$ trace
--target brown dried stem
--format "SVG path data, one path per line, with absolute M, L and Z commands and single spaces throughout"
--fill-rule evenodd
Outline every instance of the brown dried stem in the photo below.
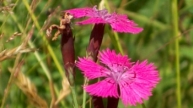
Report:
M 37 93 L 36 87 L 34 85 L 27 76 L 24 75 L 20 70 L 16 70 L 14 71 L 10 69 L 10 72 L 13 73 L 14 73 L 14 79 L 13 79 L 15 84 L 17 85 L 28 98 L 31 103 L 35 106 L 41 108 L 48 108 L 48 106 L 45 100 L 40 97 Z
M 1 52 L 0 53 L 0 62 L 5 60 L 8 59 L 15 57 L 17 54 L 28 53 L 29 52 L 33 52 L 37 50 L 38 49 L 31 48 L 27 48 L 23 47 L 23 44 L 21 44 L 21 45 L 15 48 L 8 50 L 4 50 Z
M 62 90 L 60 91 L 58 99 L 55 101 L 54 105 L 58 105 L 59 102 L 67 96 L 70 92 L 70 85 L 67 79 L 65 79 L 67 78 L 63 79 L 62 84 Z

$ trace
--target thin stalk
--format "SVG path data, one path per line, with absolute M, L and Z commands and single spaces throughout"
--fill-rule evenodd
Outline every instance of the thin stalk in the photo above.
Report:
M 30 8 L 30 7 L 26 0 L 21 0 L 25 3 L 24 4 L 26 7 L 34 23 L 36 27 L 40 32 L 41 37 L 42 35 L 43 41 L 48 45 L 46 45 L 49 52 L 51 56 L 55 63 L 55 64 L 57 67 L 62 77 L 65 78 L 64 73 L 63 75 L 63 70 L 54 53 L 52 49 L 49 44 L 46 43 L 48 43 L 46 39 L 45 38 L 44 33 L 42 32 L 39 24 L 36 17 Z M 73 97 L 73 101 L 74 101 L 75 108 L 78 108 L 78 104 L 76 98 L 75 90 L 73 86 L 71 86 L 72 93 Z
M 48 79 L 48 80 L 52 82 L 51 76 L 49 71 L 46 65 L 45 65 L 41 59 L 41 58 L 38 52 L 34 52 L 35 56 L 38 61 L 38 64 L 39 62 L 46 75 Z M 34 44 L 30 41 L 28 43 L 32 49 L 33 47 L 34 49 Z
M 98 52 L 99 52 L 101 45 L 103 39 L 104 33 L 105 24 L 99 23 L 100 24 L 95 24 L 90 36 L 89 44 L 87 48 L 86 55 L 86 57 L 94 61 L 95 63 L 97 60 Z M 103 101 L 102 102 L 102 97 L 94 96 L 92 96 L 92 100 L 93 106 L 95 108 L 104 108 Z M 86 85 L 88 82 L 84 82 L 87 83 L 83 85 Z M 86 79 L 84 80 L 86 81 Z
M 11 75 L 8 82 L 6 89 L 4 91 L 4 95 L 2 100 L 1 107 L 0 108 L 4 108 L 4 105 L 6 101 L 8 94 L 9 91 L 11 87 L 13 79 L 14 73 L 11 73 Z
M 74 40 L 73 33 L 71 29 L 70 22 L 66 23 L 64 24 L 65 28 L 64 30 L 63 28 L 61 35 L 62 35 L 61 42 L 61 52 L 63 60 L 64 67 L 66 76 L 70 85 L 71 91 L 72 91 L 72 95 L 73 103 L 75 108 L 78 108 L 78 104 L 76 96 L 75 83 L 75 57 Z M 65 18 L 62 20 L 69 20 L 71 19 Z
M 76 96 L 75 86 L 70 86 L 72 94 L 73 101 L 74 105 L 74 108 L 79 108 L 78 105 L 77 99 Z
M 34 53 L 36 58 L 39 62 L 42 67 L 42 68 L 44 71 L 49 81 L 51 80 L 51 75 L 49 73 L 48 69 L 44 64 L 40 57 L 40 55 L 36 52 Z M 24 29 L 18 22 L 17 24 L 17 19 L 14 14 L 11 14 L 12 19 L 15 21 L 20 31 L 25 35 L 27 34 L 25 32 L 24 34 Z M 31 48 L 35 47 L 34 46 L 34 45 L 31 41 L 30 39 L 28 42 Z
M 177 60 L 175 60 L 176 76 L 176 86 L 177 86 L 176 90 L 177 102 L 177 108 L 181 108 L 181 92 L 180 88 L 181 86 L 180 81 L 181 83 L 180 78 L 180 68 L 179 61 L 180 63 L 179 58 L 180 60 L 179 55 L 179 38 L 176 38 L 175 41 L 175 55 L 176 53 L 175 59 Z M 177 0 L 172 0 L 171 5 L 172 20 L 173 34 L 174 37 L 178 37 L 178 31 L 179 33 L 178 28 L 178 13 L 177 4 Z
M 119 48 L 119 52 L 123 55 L 124 54 L 122 46 L 121 46 L 119 38 L 118 33 L 114 32 L 114 37 L 117 44 L 116 43 L 118 50 Z
M 86 108 L 86 98 L 87 94 L 86 96 L 86 92 L 87 91 L 83 90 L 83 97 L 82 108 Z M 88 80 L 85 76 L 84 81 L 84 85 L 87 85 L 88 84 Z
M 6 88 L 4 92 L 4 95 L 2 101 L 1 108 L 3 108 L 5 102 L 10 89 L 12 84 L 12 82 L 14 78 L 14 73 L 16 71 L 13 71 L 12 73 L 11 71 L 11 76 L 10 77 Z M 18 54 L 15 60 L 15 61 L 14 65 L 13 70 L 17 70 L 15 69 L 18 68 L 19 61 L 21 57 L 21 54 Z M 25 45 L 24 44 L 24 46 L 25 46 Z
M 123 49 L 120 42 L 118 34 L 119 33 L 113 32 L 114 35 L 113 36 L 109 35 L 112 40 L 114 41 L 113 44 L 122 55 L 124 54 Z M 105 5 L 108 11 L 110 12 L 110 8 L 108 3 L 107 0 L 104 0 Z
M 142 106 L 142 108 L 146 108 L 145 103 L 143 103 Z
M 48 43 L 46 39 L 45 40 L 45 35 L 44 34 L 41 30 L 41 28 L 38 22 L 36 17 L 30 8 L 30 7 L 26 0 L 22 0 L 28 11 L 36 27 L 40 32 L 40 36 L 42 36 L 44 42 L 42 43 L 45 43 L 50 55 L 51 55 L 52 58 L 54 62 L 60 73 L 63 78 L 64 76 L 64 75 L 62 67 L 57 58 L 55 54 L 54 53 L 53 49 L 51 47 Z
M 108 96 L 107 108 L 118 108 L 117 105 L 118 107 L 119 98 L 109 97 Z
M 124 55 L 123 49 L 120 42 L 118 35 L 118 33 L 114 32 L 113 33 L 114 35 L 113 36 L 109 35 L 113 42 L 113 44 L 119 52 L 123 55 Z M 119 100 L 119 98 L 109 97 L 108 98 L 107 108 L 117 108 Z M 106 6 L 108 11 L 110 12 L 110 8 L 108 3 L 107 0 L 104 0 L 105 6 Z
M 48 79 L 49 81 L 49 85 L 52 85 L 52 86 L 49 87 L 54 87 L 53 86 L 52 84 L 54 84 L 53 83 L 49 70 L 42 60 L 38 52 L 34 52 L 36 58 L 39 62 Z M 12 19 L 15 21 L 20 31 L 26 36 L 26 32 L 22 26 L 17 22 L 17 19 L 15 15 L 13 14 L 11 14 Z M 27 41 L 30 47 L 33 48 L 34 48 L 34 44 L 30 41 L 32 40 L 29 40 Z M 55 94 L 55 91 L 52 91 L 55 89 L 52 88 L 51 90 L 51 94 Z M 54 95 L 51 96 L 55 96 L 53 98 L 56 96 Z

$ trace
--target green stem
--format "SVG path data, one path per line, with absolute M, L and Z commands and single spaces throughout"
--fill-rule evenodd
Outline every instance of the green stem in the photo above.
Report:
M 34 52 L 35 56 L 38 61 L 38 64 L 39 62 L 46 75 L 49 81 L 52 82 L 51 76 L 49 71 L 47 67 L 43 62 L 41 58 L 39 53 L 38 52 Z M 34 48 L 34 44 L 29 40 L 28 44 L 29 44 L 31 48 Z
M 56 66 L 58 69 L 62 77 L 64 77 L 63 69 L 61 65 L 57 59 L 56 55 L 55 55 L 53 50 L 49 44 L 48 43 L 44 35 L 44 33 L 43 33 L 39 24 L 36 17 L 30 8 L 30 7 L 26 0 L 22 0 L 28 11 L 36 27 L 40 32 L 40 36 L 42 36 L 44 43 L 45 43 L 50 55 L 51 55 L 51 56 L 53 60 L 56 65 Z
M 176 62 L 175 60 L 176 74 L 176 80 L 177 86 L 176 90 L 177 100 L 177 108 L 181 108 L 181 93 L 180 86 L 181 88 L 180 79 L 180 68 L 179 61 L 180 63 L 179 58 L 179 38 L 176 38 L 175 41 L 175 51 L 176 57 L 175 55 Z M 171 8 L 172 14 L 172 19 L 173 35 L 174 37 L 178 37 L 178 31 L 179 33 L 178 28 L 178 13 L 177 4 L 177 0 L 172 0 L 171 6 L 172 10 Z
M 77 99 L 76 96 L 75 86 L 70 86 L 72 94 L 73 101 L 74 105 L 74 108 L 79 108 L 78 105 Z
M 83 90 L 83 99 L 82 108 L 86 108 L 86 90 Z M 88 80 L 85 76 L 84 80 L 84 84 L 87 85 L 88 84 Z
M 47 67 L 44 63 L 40 56 L 41 55 L 37 52 L 34 52 L 36 58 L 40 64 L 40 65 L 44 71 L 49 81 L 49 85 L 52 85 L 53 85 L 51 76 L 49 71 Z M 16 19 L 15 15 L 11 14 L 11 16 L 13 19 L 17 24 L 17 25 L 22 33 L 26 36 L 27 35 L 23 27 L 18 23 L 17 22 L 17 17 Z M 32 40 L 28 40 L 28 43 L 31 48 L 34 48 L 34 44 L 30 41 Z M 52 94 L 54 94 L 54 95 L 51 96 L 54 96 L 55 95 L 55 91 L 54 92 L 52 88 L 51 90 Z M 50 86 L 52 87 L 54 86 Z
M 146 108 L 145 103 L 143 103 L 142 106 L 142 108 Z
M 10 77 L 6 88 L 4 92 L 4 95 L 2 100 L 1 107 L 0 108 L 4 108 L 4 105 L 6 101 L 8 94 L 12 84 L 14 74 L 15 73 L 11 72 L 11 76 Z
M 115 44 L 121 54 L 124 54 L 122 46 L 121 46 L 119 38 L 118 33 L 114 32 L 114 37 L 113 37 L 115 41 L 116 44 Z
M 118 51 L 122 54 L 124 54 L 123 49 L 120 43 L 119 37 L 117 32 L 113 32 L 114 35 L 112 37 L 109 32 L 109 35 L 113 42 L 113 44 Z M 110 13 L 110 8 L 108 3 L 107 0 L 104 0 L 105 6 Z
M 47 67 L 46 65 L 45 67 L 45 65 L 41 59 L 39 53 L 37 52 L 35 52 L 35 56 L 36 58 L 39 62 L 47 77 L 50 82 L 51 80 L 51 76 Z M 12 19 L 16 22 L 19 29 L 24 35 L 28 35 L 24 32 L 24 28 L 18 23 L 17 24 L 17 19 L 14 14 L 11 14 Z M 31 48 L 34 48 L 34 44 L 30 41 L 32 40 L 29 40 L 29 44 Z

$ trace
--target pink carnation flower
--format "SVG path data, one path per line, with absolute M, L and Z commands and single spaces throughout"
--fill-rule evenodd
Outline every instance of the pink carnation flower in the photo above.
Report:
M 104 24 L 108 23 L 112 27 L 114 31 L 120 32 L 131 33 L 136 34 L 142 31 L 143 29 L 139 27 L 135 27 L 138 25 L 134 23 L 134 21 L 127 19 L 127 15 L 119 15 L 115 13 L 109 14 L 107 10 L 106 9 L 100 10 L 97 9 L 95 5 L 93 8 L 79 8 L 67 10 L 64 12 L 67 12 L 71 14 L 74 18 L 86 17 L 90 17 L 89 18 L 83 21 L 77 23 L 81 25 L 86 24 L 93 24 L 104 23 Z
M 153 63 L 148 64 L 146 60 L 140 63 L 141 62 L 132 63 L 129 58 L 125 55 L 125 56 L 120 55 L 122 54 L 116 54 L 115 51 L 111 51 L 108 49 L 101 52 L 99 52 L 99 58 L 101 65 L 98 64 L 89 59 L 85 58 L 79 58 L 79 61 L 77 62 L 77 66 L 88 79 L 102 78 L 101 79 L 101 81 L 97 82 L 97 83 L 85 86 L 84 87 L 85 90 L 91 95 L 99 96 L 104 98 L 108 97 L 112 97 L 119 98 L 121 99 L 125 106 L 129 104 L 132 105 L 136 105 L 136 103 L 143 103 L 143 99 L 148 99 L 148 97 L 152 95 L 151 91 L 156 85 L 159 81 L 160 79 L 158 73 L 155 66 L 154 67 Z

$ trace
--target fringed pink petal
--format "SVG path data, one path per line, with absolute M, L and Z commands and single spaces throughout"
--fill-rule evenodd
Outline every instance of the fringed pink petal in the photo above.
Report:
M 112 14 L 111 18 L 109 18 L 107 22 L 110 24 L 113 29 L 114 30 L 118 32 L 123 32 L 128 33 L 137 34 L 143 30 L 143 28 L 137 27 L 136 28 L 137 24 L 135 24 L 132 20 L 126 19 L 128 18 L 124 15 L 119 15 L 115 13 L 113 14 Z
M 155 66 L 152 64 L 147 64 L 147 61 L 143 61 L 142 63 L 137 62 L 137 63 L 133 65 L 131 69 L 128 70 L 127 74 L 131 74 L 131 72 L 133 76 L 129 78 L 122 78 L 122 79 L 119 83 L 120 88 L 121 98 L 122 99 L 124 104 L 127 105 L 129 103 L 131 105 L 136 105 L 136 103 L 140 103 L 144 102 L 142 101 L 143 99 L 147 100 L 149 96 L 153 95 L 151 94 L 152 90 L 156 85 L 159 81 L 160 79 L 157 71 Z M 125 96 L 128 95 L 128 97 Z M 136 75 L 133 75 L 134 74 Z
M 117 32 L 121 32 L 128 33 L 136 34 L 140 33 L 143 29 L 138 27 L 134 27 L 130 25 L 126 24 L 128 23 L 124 23 L 117 21 L 119 22 L 113 23 L 110 24 L 113 30 Z
M 86 7 L 84 8 L 78 8 L 66 10 L 64 11 L 69 13 L 75 18 L 79 18 L 87 16 L 88 17 L 92 17 L 93 15 L 94 13 L 95 15 L 93 8 Z
M 110 97 L 114 97 L 117 98 L 118 96 L 119 98 L 117 85 L 114 80 L 110 78 L 107 78 L 94 84 L 89 85 L 84 87 L 84 88 L 86 91 L 87 92 L 91 95 L 103 97 L 103 98 Z
M 99 58 L 101 62 L 104 65 L 100 66 L 98 65 L 92 61 L 84 58 L 83 59 L 79 59 L 79 61 L 77 65 L 83 72 L 87 77 L 91 78 L 104 77 L 104 80 L 101 81 L 97 83 L 87 86 L 85 86 L 85 90 L 90 93 L 89 94 L 97 96 L 106 97 L 110 96 L 113 97 L 119 97 L 123 102 L 125 106 L 129 104 L 130 105 L 135 105 L 138 103 L 143 103 L 143 99 L 144 100 L 148 99 L 152 94 L 152 90 L 157 84 L 160 80 L 158 72 L 156 68 L 152 63 L 148 64 L 147 60 L 144 61 L 140 63 L 141 62 L 132 63 L 130 62 L 128 57 L 120 54 L 116 54 L 114 50 L 112 50 L 112 51 L 108 49 L 101 52 L 99 52 Z M 118 93 L 118 88 L 119 86 L 120 96 Z M 120 16 L 124 18 L 126 17 L 124 16 Z
M 79 60 L 76 65 L 77 65 L 77 66 L 81 71 L 82 69 L 82 72 L 88 79 L 92 79 L 100 77 L 105 77 L 107 74 L 108 70 L 105 68 L 97 64 L 91 60 L 89 59 L 83 58 L 79 58 Z
M 153 87 L 157 86 L 156 85 L 159 81 L 160 80 L 158 72 L 155 66 L 151 63 L 152 64 L 147 64 L 147 60 L 144 61 L 140 63 L 138 62 L 135 64 L 134 64 L 130 70 L 134 71 L 136 74 L 136 79 L 135 77 L 136 82 L 143 84 L 148 84 L 148 86 Z
M 94 17 L 96 18 L 90 18 L 76 23 L 80 25 L 91 24 L 95 24 L 102 23 L 106 23 L 102 18 L 98 18 Z
M 123 103 L 126 107 L 128 104 L 136 106 L 135 105 L 138 103 L 143 103 L 142 97 L 139 96 L 136 92 L 136 88 L 135 88 L 131 85 L 130 84 L 126 84 L 122 82 L 122 83 L 119 84 L 120 88 L 120 97 L 123 102 Z
M 110 67 L 111 66 L 113 66 L 115 64 L 123 65 L 129 67 L 130 67 L 132 63 L 131 64 L 130 60 L 126 55 L 124 56 L 120 54 L 116 54 L 114 50 L 110 51 L 112 50 L 108 49 L 106 50 L 102 50 L 104 51 L 99 52 L 99 59 L 101 62 L 102 63 Z

